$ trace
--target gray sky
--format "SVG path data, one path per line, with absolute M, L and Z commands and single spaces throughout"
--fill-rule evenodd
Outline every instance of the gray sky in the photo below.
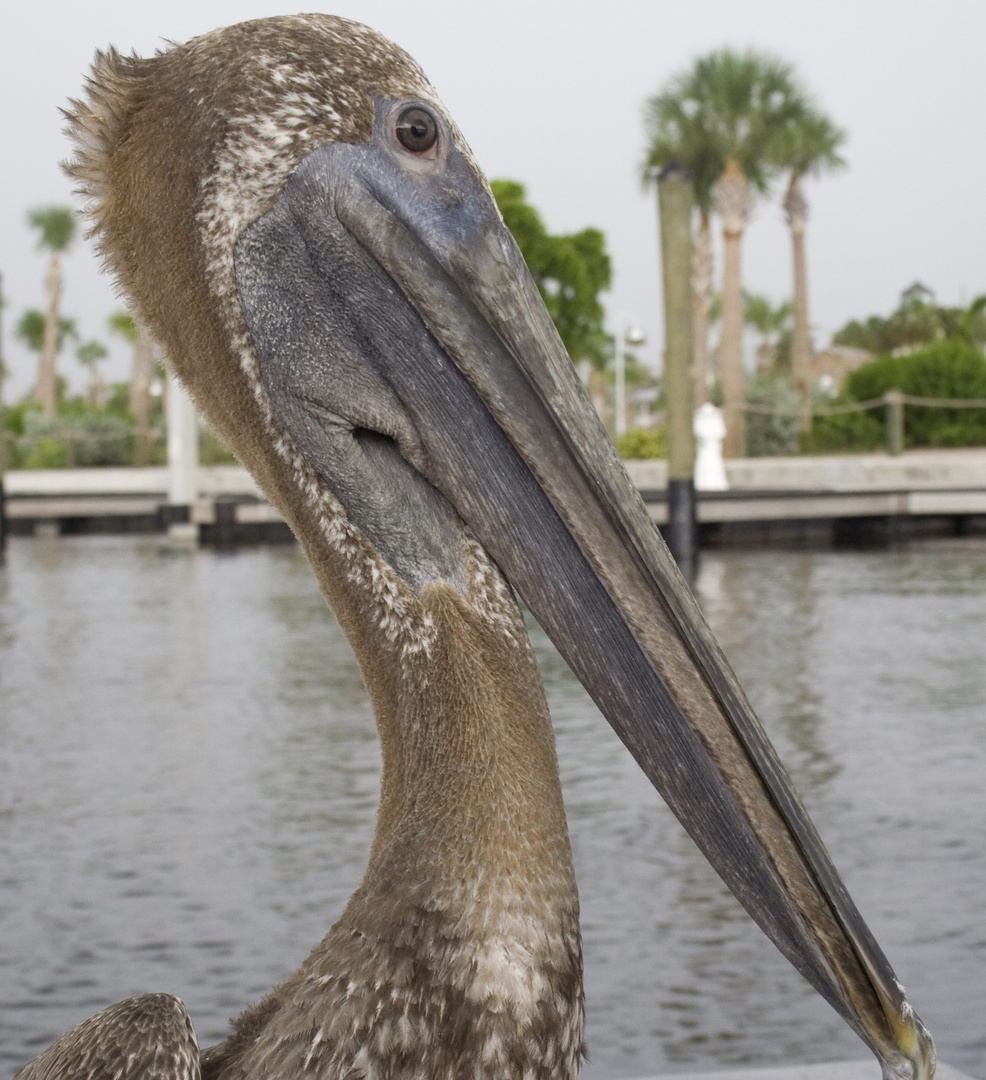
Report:
M 721 46 L 766 50 L 792 62 L 819 104 L 849 135 L 846 171 L 808 184 L 811 212 L 808 239 L 811 316 L 817 346 L 850 317 L 892 311 L 901 290 L 918 277 L 946 304 L 965 303 L 986 290 L 983 244 L 986 239 L 986 5 L 980 0 L 901 1 L 695 0 L 677 5 L 649 0 L 499 1 L 483 5 L 467 0 L 341 0 L 324 10 L 368 23 L 406 48 L 426 70 L 490 176 L 520 179 L 554 233 L 595 225 L 605 232 L 614 265 L 614 286 L 606 301 L 613 330 L 622 311 L 631 312 L 651 335 L 644 359 L 656 360 L 661 334 L 654 198 L 642 192 L 637 177 L 643 149 L 641 102 L 698 55 Z M 3 137 L 0 263 L 8 305 L 3 314 L 5 351 L 17 396 L 33 382 L 34 361 L 12 336 L 12 325 L 26 307 L 41 307 L 44 261 L 24 220 L 29 207 L 70 201 L 70 186 L 57 168 L 67 149 L 57 108 L 78 91 L 95 48 L 111 44 L 146 55 L 167 39 L 180 41 L 231 22 L 300 10 L 297 4 L 270 0 L 173 0 L 160 4 L 128 0 L 52 0 L 20 4 L 5 13 L 0 41 L 0 109 Z M 777 200 L 759 203 L 744 242 L 744 285 L 777 301 L 790 295 L 790 251 Z M 76 317 L 84 336 L 108 340 L 104 320 L 119 304 L 86 244 L 79 243 L 66 261 L 65 314 Z M 126 349 L 115 344 L 111 377 L 124 377 Z M 60 368 L 80 384 L 79 364 L 65 355 Z

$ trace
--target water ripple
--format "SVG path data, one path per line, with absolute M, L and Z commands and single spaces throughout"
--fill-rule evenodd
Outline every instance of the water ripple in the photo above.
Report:
M 0 1075 L 7 1075 L 79 1019 L 128 994 L 166 989 L 186 999 L 203 1045 L 223 1037 L 228 1019 L 299 962 L 328 928 L 362 873 L 375 816 L 380 770 L 373 721 L 355 662 L 298 552 L 288 549 L 170 556 L 154 541 L 77 537 L 48 543 L 14 541 L 0 573 Z M 700 600 L 855 896 L 935 1035 L 944 1060 L 977 1074 L 986 1053 L 982 1019 L 986 942 L 981 912 L 986 888 L 984 761 L 986 754 L 986 559 L 976 550 L 935 550 L 886 554 L 736 553 L 705 556 L 698 591 Z M 862 1046 L 763 937 L 712 873 L 536 627 L 534 639 L 555 721 L 583 907 L 592 1080 L 716 1066 L 859 1057 Z

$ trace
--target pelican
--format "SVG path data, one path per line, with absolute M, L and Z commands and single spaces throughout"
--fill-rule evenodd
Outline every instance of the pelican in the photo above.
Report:
M 98 53 L 84 98 L 67 113 L 77 152 L 68 170 L 81 186 L 103 258 L 200 408 L 290 523 L 357 655 L 374 707 L 383 758 L 381 803 L 365 876 L 340 917 L 299 968 L 235 1020 L 225 1041 L 200 1053 L 184 1005 L 169 994 L 150 994 L 114 1005 L 70 1031 L 19 1073 L 19 1080 L 47 1077 L 365 1078 L 369 1080 L 560 1080 L 577 1077 L 583 1052 L 583 990 L 577 895 L 549 715 L 515 592 L 523 599 L 666 800 L 752 917 L 876 1054 L 887 1080 L 931 1080 L 934 1047 L 846 890 L 590 405 L 468 146 L 420 69 L 404 52 L 365 26 L 321 14 L 252 21 L 205 35 L 148 59 Z

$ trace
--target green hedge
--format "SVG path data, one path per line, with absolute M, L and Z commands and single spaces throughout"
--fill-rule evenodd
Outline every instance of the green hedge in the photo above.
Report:
M 883 406 L 865 411 L 859 411 L 829 416 L 814 416 L 811 432 L 803 437 L 802 448 L 805 453 L 859 453 L 872 451 L 885 447 L 887 443 L 885 413 Z M 856 400 L 843 393 L 836 398 L 817 402 L 816 406 L 825 407 L 851 404 Z
M 662 426 L 651 428 L 632 428 L 623 435 L 616 437 L 615 444 L 620 455 L 624 459 L 651 459 L 667 457 L 667 440 L 666 429 Z
M 906 395 L 929 398 L 986 399 L 986 359 L 980 347 L 958 338 L 949 338 L 903 355 L 884 355 L 861 366 L 845 378 L 839 399 L 829 404 L 861 402 L 881 397 L 889 389 L 899 389 Z M 932 407 L 907 404 L 904 410 L 905 446 L 909 448 L 924 447 L 953 447 L 986 445 L 986 409 Z M 884 407 L 863 412 L 816 418 L 805 448 L 816 452 L 875 449 L 885 444 L 886 435 Z
M 905 355 L 885 355 L 860 367 L 845 379 L 845 389 L 850 398 L 861 401 L 876 397 L 893 388 L 900 389 L 904 394 L 927 398 L 986 399 L 986 359 L 981 348 L 960 339 L 946 339 Z M 986 444 L 986 409 L 954 409 L 909 405 L 905 407 L 905 445 L 909 447 L 954 447 Z
M 47 418 L 38 412 L 27 412 L 23 418 L 23 433 L 15 441 L 16 456 L 22 467 L 32 469 L 128 465 L 132 458 L 131 424 L 128 419 L 111 414 L 95 412 L 70 414 L 62 413 Z

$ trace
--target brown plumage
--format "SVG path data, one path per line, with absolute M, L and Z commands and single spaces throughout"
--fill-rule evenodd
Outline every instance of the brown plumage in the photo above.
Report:
M 117 1080 L 195 1080 L 199 1075 L 199 1051 L 188 1015 L 180 1000 L 168 994 L 148 994 L 116 1003 L 78 1024 L 16 1075 L 15 1080 L 72 1080 L 76 1078 L 113 1078 Z
M 364 880 L 340 918 L 302 966 L 235 1022 L 230 1039 L 204 1054 L 205 1076 L 575 1077 L 582 1048 L 583 1010 L 578 904 L 550 720 L 520 611 L 499 572 L 482 549 L 462 533 L 462 559 L 470 578 L 466 595 L 439 581 L 416 593 L 389 567 L 282 432 L 267 407 L 233 281 L 233 243 L 243 223 L 266 211 L 293 167 L 319 143 L 367 140 L 375 95 L 437 99 L 413 60 L 365 27 L 323 15 L 252 22 L 201 38 L 146 61 L 107 53 L 97 57 L 86 103 L 74 103 L 69 125 L 79 151 L 69 170 L 83 186 L 101 253 L 200 407 L 283 512 L 309 554 L 323 591 L 354 645 L 375 708 L 384 760 L 378 827 Z M 73 1045 L 112 1020 L 114 1034 L 129 1051 L 116 1006 L 64 1036 Z M 18 1076 L 23 1080 L 49 1075 L 43 1057 Z
M 339 920 L 302 965 L 236 1021 L 228 1039 L 200 1056 L 205 1077 L 400 1080 L 563 1080 L 577 1076 L 582 1049 L 583 1009 L 577 898 L 550 721 L 513 587 L 518 591 L 655 785 L 753 918 L 880 1058 L 887 1080 L 931 1080 L 934 1048 L 861 917 L 594 413 L 469 149 L 416 64 L 367 27 L 315 14 L 264 20 L 218 31 L 147 60 L 98 55 L 87 97 L 68 114 L 78 152 L 68 171 L 81 183 L 104 259 L 201 409 L 291 524 L 360 662 L 376 714 L 383 759 L 382 802 L 366 875 Z M 196 1075 L 188 1018 L 174 999 L 153 995 L 116 1006 L 74 1029 L 19 1076 L 37 1080 L 68 1061 L 81 1079 L 118 1074 L 152 1051 L 165 1076 Z

